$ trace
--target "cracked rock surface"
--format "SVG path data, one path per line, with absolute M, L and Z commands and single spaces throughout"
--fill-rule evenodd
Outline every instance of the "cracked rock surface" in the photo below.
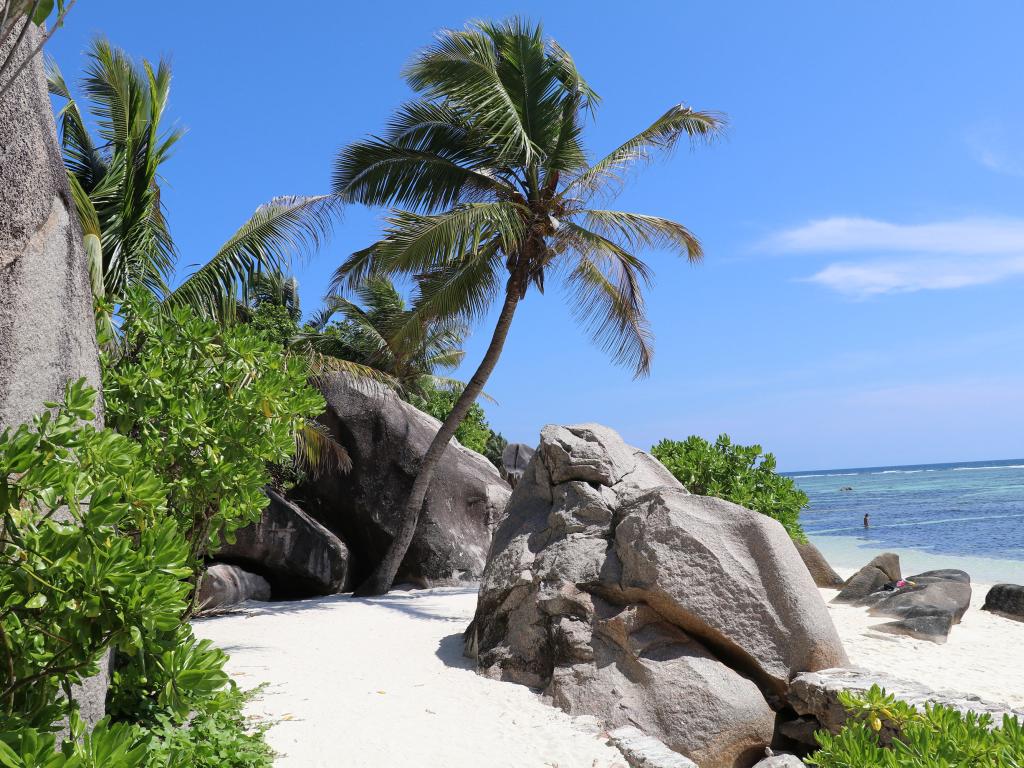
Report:
M 845 652 L 812 579 L 786 532 L 778 522 L 723 500 L 692 495 L 653 457 L 624 443 L 615 431 L 596 424 L 544 427 L 539 448 L 514 491 L 489 551 L 475 618 L 466 635 L 466 649 L 484 675 L 542 688 L 555 704 L 571 714 L 595 714 L 610 728 L 634 726 L 705 768 L 730 768 L 753 765 L 773 738 L 777 710 L 795 673 L 846 664 Z

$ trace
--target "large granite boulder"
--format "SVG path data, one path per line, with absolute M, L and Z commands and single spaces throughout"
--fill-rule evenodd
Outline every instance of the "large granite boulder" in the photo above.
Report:
M 200 585 L 197 606 L 200 612 L 210 611 L 215 609 L 237 605 L 248 600 L 267 601 L 271 596 L 270 584 L 261 576 L 247 571 L 237 566 L 223 563 L 214 563 L 207 568 L 200 581 Z
M 1013 619 L 1024 621 L 1024 586 L 1004 583 L 992 586 L 986 596 L 984 604 L 982 609 Z
M 318 383 L 328 406 L 320 420 L 353 458 L 351 472 L 325 472 L 300 488 L 304 510 L 346 542 L 353 556 L 353 584 L 368 576 L 384 555 L 398 527 L 401 514 L 422 459 L 441 423 L 397 397 L 392 390 L 369 381 L 356 382 L 343 373 L 320 376 Z M 453 441 L 447 447 L 426 496 L 413 541 L 395 579 L 425 585 L 478 580 L 482 574 L 493 526 L 503 511 L 511 490 L 488 459 Z
M 791 676 L 799 672 L 845 664 L 846 656 L 826 609 L 790 538 L 778 522 L 723 500 L 690 495 L 668 471 L 651 456 L 625 444 L 615 432 L 598 424 L 544 428 L 540 445 L 515 490 L 491 546 L 474 620 L 466 635 L 466 649 L 484 675 L 542 688 L 554 703 L 573 714 L 594 714 L 610 727 L 635 726 L 706 768 L 752 765 L 772 740 L 776 715 L 771 704 L 780 705 Z
M 837 668 L 801 674 L 793 680 L 788 695 L 789 702 L 797 713 L 814 719 L 821 728 L 837 733 L 849 717 L 839 700 L 839 693 L 843 691 L 862 693 L 877 684 L 897 698 L 923 711 L 927 703 L 940 704 L 960 711 L 991 715 L 995 723 L 1000 723 L 1004 713 L 1024 720 L 1024 711 L 1014 709 L 1008 705 L 988 701 L 971 694 L 932 690 L 918 683 L 859 668 Z M 883 743 L 896 734 L 889 724 L 883 724 L 881 735 Z
M 869 595 L 860 602 L 870 606 L 871 615 L 894 617 L 897 621 L 879 625 L 876 629 L 940 643 L 945 642 L 952 626 L 959 623 L 970 604 L 972 593 L 969 574 L 961 570 L 945 569 L 926 572 L 908 577 L 906 584 L 893 590 L 885 590 Z
M 856 602 L 879 590 L 887 583 L 895 583 L 901 579 L 901 569 L 898 555 L 894 553 L 884 553 L 875 557 L 848 580 L 832 602 Z
M 269 501 L 259 521 L 236 531 L 234 543 L 224 543 L 214 555 L 214 559 L 238 564 L 263 574 L 272 585 L 276 598 L 314 594 L 326 595 L 345 591 L 349 586 L 349 550 L 337 536 L 271 488 L 266 488 Z
M 504 448 L 502 454 L 502 475 L 513 488 L 522 477 L 535 451 L 534 447 L 521 443 L 508 443 Z
M 45 409 L 45 402 L 62 400 L 66 384 L 84 377 L 92 387 L 100 388 L 99 361 L 87 260 L 58 141 L 43 66 L 43 54 L 36 53 L 0 98 L 0 431 L 24 423 Z M 100 660 L 100 672 L 73 690 L 83 720 L 90 726 L 104 716 L 109 658 Z M 36 51 L 42 31 L 31 24 L 1 81 L 9 83 L 29 52 Z M 0 61 L 6 60 L 20 31 L 22 15 L 0 12 L 7 22 L 0 31 Z M 96 426 L 102 427 L 102 403 L 98 403 Z M 12 7 L 10 2 L 0 4 L 6 11 Z
M 820 587 L 833 588 L 841 587 L 844 583 L 843 579 L 830 565 L 817 547 L 809 541 L 802 543 L 795 543 L 796 548 L 816 585 Z

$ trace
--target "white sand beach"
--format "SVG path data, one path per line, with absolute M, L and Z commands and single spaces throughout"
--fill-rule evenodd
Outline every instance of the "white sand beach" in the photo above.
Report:
M 395 591 L 383 598 L 365 599 L 338 596 L 250 607 L 237 613 L 196 622 L 196 635 L 210 638 L 232 655 L 228 669 L 244 688 L 267 684 L 265 692 L 249 708 L 254 717 L 274 723 L 267 740 L 282 755 L 276 764 L 282 768 L 352 766 L 358 768 L 398 768 L 409 766 L 552 768 L 625 768 L 619 752 L 607 745 L 595 723 L 572 718 L 547 705 L 528 688 L 478 677 L 462 654 L 461 634 L 472 617 L 477 599 L 473 589 L 438 588 L 429 590 Z M 1024 645 L 1024 624 L 980 611 L 988 586 L 976 584 L 971 608 L 943 645 L 872 631 L 871 626 L 884 621 L 855 606 L 828 606 L 853 664 L 908 679 L 936 688 L 970 693 L 1016 706 L 1024 706 L 1024 666 L 1011 661 Z M 835 590 L 821 590 L 824 599 L 830 600 Z
M 1024 707 L 1024 665 L 1016 662 L 1019 649 L 1024 647 L 1024 623 L 980 610 L 990 585 L 973 583 L 971 605 L 959 625 L 953 627 L 946 643 L 940 644 L 871 629 L 892 619 L 868 615 L 867 608 L 829 603 L 830 613 L 853 665 L 921 683 L 932 689 L 971 693 L 983 698 L 1017 707 Z M 822 597 L 828 602 L 837 594 L 837 590 L 821 589 Z M 848 577 L 851 573 L 840 570 L 841 575 Z
M 526 687 L 489 680 L 476 675 L 462 652 L 462 633 L 472 618 L 476 604 L 476 589 L 439 588 L 429 590 L 395 591 L 382 598 L 362 599 L 340 596 L 270 604 L 194 623 L 197 636 L 210 638 L 232 655 L 227 671 L 245 688 L 268 684 L 261 697 L 250 705 L 250 714 L 274 723 L 267 741 L 281 756 L 274 765 L 284 768 L 482 768 L 627 768 L 619 752 L 606 744 L 595 723 L 572 718 L 546 704 Z

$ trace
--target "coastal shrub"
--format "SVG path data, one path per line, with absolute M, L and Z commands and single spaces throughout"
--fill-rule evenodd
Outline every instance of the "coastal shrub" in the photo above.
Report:
M 852 768 L 866 766 L 877 768 L 929 768 L 963 766 L 973 768 L 1011 768 L 1024 765 L 1024 726 L 1015 718 L 1005 715 L 1000 726 L 996 725 L 989 714 L 965 713 L 940 705 L 927 705 L 923 712 L 894 698 L 876 685 L 863 695 L 843 691 L 838 698 L 851 717 L 836 736 L 824 731 L 815 735 L 821 749 L 806 759 L 807 764 L 824 768 Z M 878 737 L 884 726 L 897 732 L 890 746 L 882 746 Z
M 124 312 L 123 338 L 116 353 L 105 355 L 104 380 L 108 424 L 137 442 L 151 467 L 167 483 L 169 512 L 188 540 L 190 563 L 197 573 L 211 547 L 241 527 L 257 520 L 267 501 L 262 489 L 271 479 L 268 465 L 289 462 L 295 451 L 295 431 L 325 408 L 323 398 L 308 383 L 306 365 L 260 332 L 243 324 L 226 327 L 195 315 L 189 308 L 161 309 L 149 297 L 137 292 Z
M 81 380 L 68 387 L 62 403 L 47 403 L 49 410 L 35 417 L 34 422 L 0 434 L 0 511 L 4 516 L 0 547 L 0 733 L 32 729 L 46 732 L 75 709 L 70 687 L 97 672 L 100 659 L 114 646 L 129 654 L 138 651 L 146 637 L 175 629 L 187 604 L 187 550 L 174 521 L 166 516 L 165 487 L 151 470 L 139 446 L 121 435 L 91 426 L 98 394 Z
M 106 718 L 97 723 L 91 732 L 81 732 L 80 737 L 66 741 L 58 752 L 55 734 L 28 728 L 0 733 L 0 764 L 6 768 L 148 768 L 152 765 L 151 736 L 141 728 L 125 724 L 112 723 Z M 81 731 L 80 723 L 74 723 L 72 731 Z
M 233 687 L 220 692 L 205 703 L 203 708 L 192 715 L 186 727 L 182 727 L 172 718 L 163 718 L 150 732 L 153 736 L 147 768 L 271 768 L 274 754 L 264 739 L 266 726 L 252 727 L 243 713 L 244 703 L 258 692 L 243 692 Z
M 652 453 L 691 493 L 717 497 L 730 501 L 778 520 L 795 541 L 804 542 L 806 538 L 799 521 L 800 512 L 808 503 L 808 498 L 790 478 L 777 474 L 775 456 L 770 453 L 762 454 L 761 445 L 743 446 L 734 444 L 727 434 L 721 434 L 713 444 L 698 436 L 691 436 L 683 441 L 664 439 L 651 449 Z

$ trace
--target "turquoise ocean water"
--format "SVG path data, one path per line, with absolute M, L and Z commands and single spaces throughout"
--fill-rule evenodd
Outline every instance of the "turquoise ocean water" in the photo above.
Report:
M 874 554 L 884 551 L 900 551 L 905 573 L 940 567 L 958 567 L 968 571 L 976 581 L 1024 583 L 1024 459 L 974 462 L 844 469 L 788 473 L 810 498 L 810 507 L 801 515 L 806 532 L 838 569 L 849 569 L 861 566 Z M 871 527 L 863 529 L 863 514 L 870 513 Z

